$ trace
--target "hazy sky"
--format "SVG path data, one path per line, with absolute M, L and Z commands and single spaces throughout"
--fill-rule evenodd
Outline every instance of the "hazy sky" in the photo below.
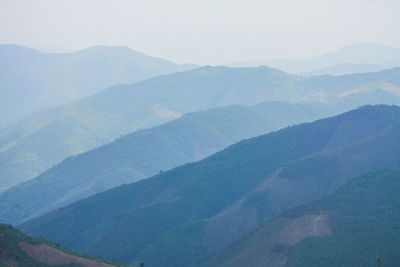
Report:
M 95 45 L 124 45 L 144 53 L 165 58 L 180 63 L 214 64 L 257 59 L 266 59 L 283 57 L 302 58 L 320 54 L 359 41 L 375 42 L 400 48 L 400 0 L 218 0 L 109 0 L 69 0 L 65 1 L 51 0 L 0 0 L 0 43 L 13 43 L 38 47 L 50 50 L 76 50 Z

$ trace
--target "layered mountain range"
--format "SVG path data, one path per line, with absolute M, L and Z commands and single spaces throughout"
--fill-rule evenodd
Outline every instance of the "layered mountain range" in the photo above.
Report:
M 287 74 L 278 70 L 265 67 L 248 68 L 205 67 L 195 70 L 167 75 L 132 84 L 112 87 L 93 96 L 64 107 L 34 115 L 0 131 L 0 174 L 3 178 L 0 185 L 0 191 L 32 178 L 68 157 L 113 141 L 120 136 L 141 129 L 145 129 L 176 118 L 186 113 L 235 104 L 252 105 L 267 101 L 287 101 L 291 102 L 314 101 L 335 104 L 344 110 L 354 108 L 360 105 L 377 103 L 396 104 L 400 103 L 400 74 L 400 68 L 374 73 L 337 76 L 318 76 L 307 78 Z
M 219 108 L 187 114 L 175 120 L 153 128 L 138 131 L 120 138 L 111 143 L 79 155 L 67 159 L 37 177 L 26 182 L 19 184 L 0 194 L 0 221 L 16 224 L 37 216 L 56 208 L 64 206 L 82 198 L 101 192 L 124 183 L 130 183 L 154 175 L 163 170 L 167 170 L 182 164 L 199 160 L 225 148 L 230 145 L 243 139 L 256 136 L 288 126 L 320 118 L 339 113 L 343 110 L 339 107 L 315 103 L 292 104 L 281 102 L 268 102 L 248 107 L 238 105 Z
M 358 43 L 317 57 L 303 60 L 273 60 L 266 63 L 272 67 L 217 67 L 180 64 L 142 54 L 125 47 L 98 46 L 71 53 L 45 53 L 15 45 L 0 45 L 0 158 L 0 223 L 0 251 L 0 266 L 144 266 L 205 266 L 397 266 L 399 261 L 400 186 L 400 49 L 369 43 Z M 240 66 L 260 65 L 251 61 Z

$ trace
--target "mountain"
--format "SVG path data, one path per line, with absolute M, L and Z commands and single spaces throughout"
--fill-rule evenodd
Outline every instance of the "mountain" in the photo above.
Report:
M 281 102 L 267 102 L 252 107 L 248 107 L 236 105 L 188 114 L 160 126 L 127 135 L 111 143 L 82 154 L 67 159 L 35 178 L 11 188 L 0 194 L 0 221 L 16 224 L 35 217 L 56 208 L 64 206 L 80 199 L 119 185 L 123 183 L 130 183 L 156 174 L 162 170 L 167 170 L 173 167 L 202 159 L 240 140 L 256 136 L 291 125 L 340 113 L 339 109 L 322 104 L 315 103 L 293 104 Z
M 42 53 L 33 49 L 16 45 L 0 45 L 0 92 L 1 96 L 0 103 L 0 111 L 2 115 L 0 121 L 0 128 L 15 122 L 20 119 L 40 110 L 67 104 L 87 96 L 93 95 L 101 90 L 116 84 L 130 83 L 160 75 L 191 69 L 197 67 L 193 65 L 178 65 L 163 59 L 148 56 L 125 47 L 117 47 L 97 46 L 70 53 Z
M 20 225 L 20 229 L 35 236 L 42 236 L 60 243 L 69 248 L 109 258 L 114 258 L 126 263 L 145 261 L 147 266 L 198 266 L 225 249 L 262 224 L 265 220 L 270 219 L 293 207 L 310 202 L 332 192 L 351 178 L 375 169 L 399 166 L 400 144 L 400 107 L 379 105 L 364 107 L 333 117 L 284 129 L 264 135 L 242 141 L 198 162 L 184 165 L 132 184 L 120 186 L 77 202 Z
M 181 116 L 185 113 L 198 111 L 220 106 L 236 104 L 252 105 L 266 101 L 277 100 L 293 99 L 293 84 L 297 77 L 286 74 L 277 70 L 265 68 L 234 69 L 207 67 L 191 71 L 171 74 L 132 84 L 112 87 L 93 96 L 66 106 L 30 117 L 13 126 L 0 131 L 0 178 L 0 191 L 34 177 L 67 157 L 83 152 L 113 141 L 120 136 L 141 129 L 149 128 Z
M 362 42 L 349 45 L 332 52 L 323 54 L 319 56 L 311 58 L 298 60 L 284 59 L 262 60 L 227 64 L 227 66 L 238 67 L 260 66 L 263 65 L 277 68 L 289 73 L 298 74 L 329 74 L 333 75 L 375 71 L 381 71 L 385 69 L 392 68 L 400 65 L 400 48 L 390 47 L 374 43 L 369 43 Z
M 400 237 L 399 233 L 400 213 L 400 172 L 396 170 L 379 170 L 354 179 L 339 188 L 331 195 L 311 204 L 291 209 L 280 216 L 267 222 L 258 229 L 210 261 L 206 266 L 252 266 L 256 267 L 267 266 L 377 266 L 376 256 L 380 256 L 383 266 L 397 266 L 400 261 Z
M 38 114 L 0 131 L 0 176 L 4 179 L 0 180 L 0 192 L 12 186 L 35 177 L 67 157 L 90 150 L 96 147 L 113 141 L 119 137 L 137 130 L 152 127 L 176 118 L 186 113 L 235 104 L 252 105 L 267 101 L 280 101 L 299 102 L 309 100 L 335 104 L 346 110 L 367 104 L 400 104 L 400 68 L 374 73 L 337 76 L 320 76 L 305 78 L 287 74 L 281 71 L 264 67 L 250 68 L 205 67 L 199 69 L 167 75 L 132 84 L 112 87 L 93 96 L 60 108 Z
M 22 233 L 10 225 L 0 224 L 0 266 L 9 267 L 27 266 L 34 267 L 59 266 L 68 266 L 101 267 L 122 266 L 122 265 L 103 260 L 104 259 L 90 257 L 86 255 L 82 255 L 60 248 L 58 244 L 49 242 L 45 240 L 33 238 Z

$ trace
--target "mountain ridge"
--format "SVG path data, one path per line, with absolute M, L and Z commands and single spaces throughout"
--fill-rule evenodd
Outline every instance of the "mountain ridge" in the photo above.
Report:
M 291 125 L 340 113 L 341 109 L 320 104 L 314 103 L 293 104 L 281 102 L 269 102 L 250 107 L 237 105 L 186 114 L 175 120 L 150 129 L 141 130 L 122 137 L 111 143 L 79 155 L 66 159 L 38 177 L 0 193 L 0 221 L 15 224 L 38 216 L 53 209 L 118 185 L 122 183 L 130 183 L 156 174 L 160 170 L 166 170 L 184 163 L 196 161 L 212 154 L 242 139 L 256 136 Z
M 248 69 L 202 68 L 196 71 L 191 71 L 166 75 L 133 84 L 114 86 L 95 95 L 63 107 L 46 112 L 42 112 L 11 127 L 0 130 L 0 175 L 6 177 L 0 186 L 0 192 L 11 186 L 34 177 L 66 157 L 86 151 L 103 144 L 111 142 L 118 137 L 140 129 L 145 129 L 175 119 L 185 113 L 197 111 L 215 107 L 236 104 L 244 104 L 253 105 L 268 100 L 283 99 L 287 95 L 291 95 L 289 85 L 292 80 L 285 81 L 288 75 L 282 72 L 269 70 L 265 68 L 255 69 Z M 281 87 L 283 92 L 278 92 Z
M 251 105 L 267 101 L 285 101 L 289 102 L 316 101 L 331 103 L 350 109 L 367 104 L 400 104 L 400 68 L 369 74 L 357 74 L 341 76 L 318 76 L 307 78 L 287 74 L 278 70 L 264 67 L 253 68 L 204 67 L 195 70 L 162 76 L 133 84 L 112 87 L 92 96 L 64 107 L 40 113 L 13 126 L 0 131 L 0 173 L 7 184 L 0 185 L 0 191 L 36 176 L 53 165 L 59 163 L 66 157 L 83 152 L 112 141 L 118 137 L 137 130 L 154 126 L 176 118 L 185 113 L 197 111 L 219 106 L 225 106 L 234 104 Z M 47 140 L 45 144 L 42 140 Z

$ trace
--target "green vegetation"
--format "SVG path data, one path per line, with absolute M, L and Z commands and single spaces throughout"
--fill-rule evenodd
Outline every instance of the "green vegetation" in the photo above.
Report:
M 210 261 L 207 266 L 226 266 L 237 267 L 242 266 L 245 261 L 251 266 L 264 266 L 268 262 L 273 266 L 377 266 L 377 260 L 381 261 L 383 266 L 396 267 L 400 261 L 400 203 L 400 170 L 379 170 L 361 176 L 351 180 L 330 195 L 310 204 L 291 209 L 275 219 L 269 221 L 233 246 L 225 250 Z M 325 234 L 316 235 L 314 230 L 314 237 L 310 230 L 297 244 L 290 245 L 285 242 L 284 233 L 290 232 L 299 235 L 303 229 L 321 229 L 326 226 Z M 308 216 L 325 217 L 327 222 L 319 225 L 317 220 L 304 220 L 300 228 L 296 230 L 296 222 Z
M 147 266 L 197 266 L 240 239 L 246 233 L 255 229 L 267 219 L 272 218 L 297 205 L 308 203 L 332 192 L 353 177 L 378 168 L 391 168 L 399 165 L 400 143 L 400 107 L 379 105 L 363 107 L 334 117 L 292 127 L 258 137 L 242 141 L 201 161 L 181 166 L 133 184 L 123 185 L 80 201 L 19 226 L 23 230 L 33 235 L 46 237 L 72 249 L 119 260 L 126 263 L 144 261 Z
M 313 205 L 313 213 L 317 209 L 321 212 L 331 214 L 330 222 L 334 235 L 322 238 L 314 238 L 306 239 L 290 249 L 289 255 L 288 266 L 321 266 L 329 264 L 331 266 L 376 266 L 376 258 L 378 254 L 384 266 L 398 266 L 400 258 L 400 171 L 377 171 L 358 178 L 349 182 L 338 190 L 331 196 Z
M 110 144 L 104 146 L 65 160 L 36 178 L 25 183 L 16 186 L 0 194 L 0 222 L 17 224 L 73 202 L 124 183 L 131 183 L 188 162 L 199 160 L 245 138 L 253 137 L 291 125 L 331 115 L 337 112 L 337 108 L 314 103 L 294 104 L 279 102 L 269 102 L 250 107 L 236 105 L 188 114 L 178 119 L 154 128 L 136 132 L 118 139 Z

